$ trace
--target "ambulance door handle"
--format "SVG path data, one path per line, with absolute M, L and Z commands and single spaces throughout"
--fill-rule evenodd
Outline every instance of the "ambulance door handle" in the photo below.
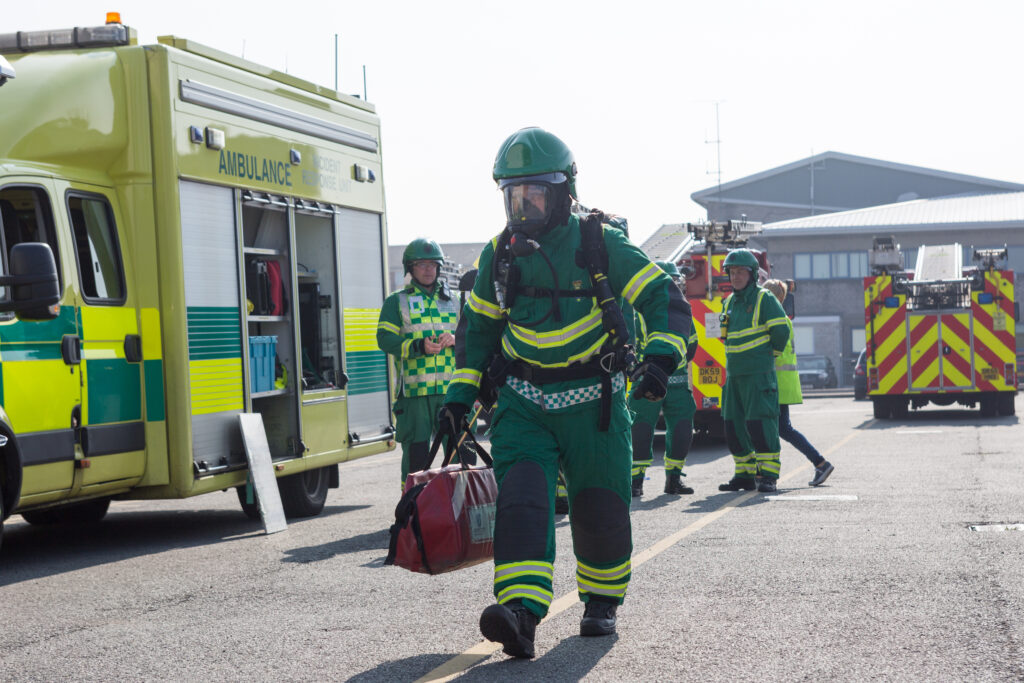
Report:
M 61 344 L 62 357 L 66 365 L 79 365 L 81 362 L 81 347 L 80 338 L 76 335 L 64 335 Z
M 124 339 L 124 349 L 126 361 L 130 363 L 137 363 L 143 360 L 141 343 L 141 339 L 140 335 L 134 334 L 127 334 Z

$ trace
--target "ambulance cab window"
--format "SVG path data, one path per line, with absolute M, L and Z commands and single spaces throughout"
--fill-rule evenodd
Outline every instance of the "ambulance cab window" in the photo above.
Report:
M 8 186 L 0 189 L 0 239 L 2 243 L 1 266 L 4 273 L 9 273 L 9 252 L 15 245 L 25 242 L 42 242 L 49 245 L 57 265 L 57 273 L 61 273 L 58 245 L 56 237 L 50 200 L 44 188 L 32 186 Z M 9 295 L 8 288 L 4 287 L 0 291 L 0 299 L 6 299 Z
M 90 303 L 111 304 L 122 303 L 125 298 L 124 278 L 115 225 L 110 204 L 104 197 L 96 195 L 70 194 L 67 201 L 74 239 L 80 281 L 83 298 Z

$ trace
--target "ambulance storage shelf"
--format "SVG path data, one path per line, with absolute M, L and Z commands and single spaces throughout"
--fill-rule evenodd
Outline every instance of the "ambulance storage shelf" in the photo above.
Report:
M 283 322 L 288 321 L 289 318 L 286 316 L 268 316 L 252 315 L 248 315 L 246 319 L 250 322 Z
M 291 393 L 290 389 L 286 388 L 276 389 L 260 392 L 251 393 L 250 395 L 253 399 L 287 395 Z
M 284 252 L 280 250 L 254 247 L 243 247 L 243 253 L 247 255 L 270 256 L 283 256 Z

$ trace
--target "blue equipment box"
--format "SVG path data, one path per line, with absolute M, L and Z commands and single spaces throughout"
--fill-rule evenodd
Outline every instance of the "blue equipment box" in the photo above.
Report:
M 277 336 L 249 336 L 250 372 L 250 393 L 259 393 L 273 390 L 275 379 L 275 367 Z

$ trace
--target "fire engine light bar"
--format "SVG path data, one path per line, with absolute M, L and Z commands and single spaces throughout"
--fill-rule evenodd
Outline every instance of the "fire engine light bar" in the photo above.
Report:
M 0 35 L 0 49 L 2 53 L 84 48 L 121 46 L 130 44 L 130 30 L 124 25 L 113 24 L 97 27 L 79 27 L 66 29 L 8 33 Z

